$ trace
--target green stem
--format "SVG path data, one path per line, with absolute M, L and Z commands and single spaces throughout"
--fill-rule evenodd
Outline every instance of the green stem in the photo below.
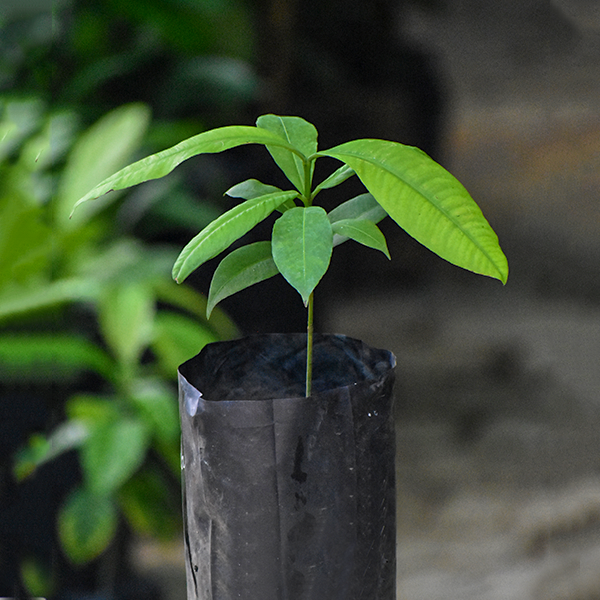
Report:
M 307 329 L 307 343 L 306 366 L 306 389 L 305 396 L 308 397 L 311 395 L 312 380 L 313 346 L 313 293 L 311 293 L 309 297 L 308 306 Z

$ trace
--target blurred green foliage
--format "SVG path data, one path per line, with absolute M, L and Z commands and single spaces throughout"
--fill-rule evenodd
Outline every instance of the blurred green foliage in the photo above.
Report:
M 72 449 L 78 452 L 84 480 L 66 498 L 58 518 L 58 532 L 64 552 L 75 563 L 84 563 L 102 554 L 113 538 L 122 518 L 137 532 L 165 537 L 180 531 L 180 472 L 178 412 L 174 382 L 178 364 L 196 354 L 206 343 L 236 335 L 236 328 L 223 313 L 205 321 L 206 298 L 191 288 L 174 284 L 169 271 L 178 250 L 167 246 L 148 245 L 119 228 L 115 215 L 122 206 L 117 193 L 69 219 L 68 215 L 78 195 L 127 162 L 138 150 L 148 127 L 149 109 L 143 104 L 129 104 L 111 111 L 92 126 L 81 131 L 77 115 L 71 111 L 52 112 L 38 99 L 0 99 L 0 382 L 7 386 L 24 386 L 33 382 L 71 384 L 70 398 L 58 398 L 52 410 L 60 424 L 48 433 L 37 432 L 15 457 L 14 472 L 19 481 L 30 476 L 43 464 Z
M 67 452 L 77 452 L 83 480 L 63 501 L 56 524 L 65 556 L 77 565 L 99 557 L 122 528 L 164 538 L 181 532 L 179 432 L 175 385 L 176 367 L 197 353 L 206 342 L 238 335 L 235 327 L 222 312 L 206 321 L 206 299 L 191 288 L 174 284 L 169 273 L 178 249 L 162 243 L 205 227 L 221 210 L 201 200 L 190 189 L 190 173 L 123 195 L 116 193 L 68 219 L 74 201 L 89 188 L 136 156 L 160 149 L 212 125 L 239 118 L 239 112 L 257 96 L 257 79 L 252 66 L 255 50 L 252 4 L 243 0 L 4 0 L 0 8 L 0 385 L 6 390 L 50 390 L 40 403 L 49 403 L 47 429 L 36 431 L 13 459 L 14 474 L 20 482 L 32 477 L 46 463 Z M 57 580 L 35 557 L 25 555 L 20 574 L 33 596 L 48 595 L 43 583 Z
M 17 90 L 34 94 L 53 105 L 75 106 L 89 123 L 109 110 L 123 103 L 141 100 L 151 106 L 155 119 L 190 119 L 195 123 L 202 120 L 210 124 L 236 117 L 241 107 L 256 96 L 257 80 L 251 65 L 255 54 L 255 38 L 251 3 L 241 0 L 147 0 L 140 2 L 125 0 L 4 0 L 0 13 L 0 90 Z

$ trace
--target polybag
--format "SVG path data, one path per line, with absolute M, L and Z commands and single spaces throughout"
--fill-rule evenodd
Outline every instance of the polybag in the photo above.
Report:
M 395 451 L 392 401 L 395 355 L 342 335 L 314 335 L 312 396 L 304 398 L 306 334 L 268 334 L 209 344 L 196 356 L 179 367 L 186 560 L 188 600 L 392 600 L 395 596 Z

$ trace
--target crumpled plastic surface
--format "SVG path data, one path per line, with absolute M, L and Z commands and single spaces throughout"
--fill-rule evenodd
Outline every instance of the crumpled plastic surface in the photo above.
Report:
M 179 376 L 188 600 L 393 600 L 395 596 L 395 452 L 392 404 L 395 358 L 390 352 L 371 348 L 360 341 L 338 335 L 314 335 L 313 394 L 304 398 L 306 334 L 267 334 L 207 345 L 200 354 L 179 367 Z

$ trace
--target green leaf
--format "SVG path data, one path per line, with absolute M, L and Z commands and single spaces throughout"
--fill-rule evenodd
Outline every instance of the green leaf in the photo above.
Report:
M 186 245 L 177 259 L 173 268 L 173 277 L 179 284 L 194 270 L 227 248 L 234 242 L 267 217 L 279 206 L 286 201 L 297 197 L 298 193 L 294 191 L 287 191 L 273 193 L 248 200 L 226 212 L 210 224 Z
M 150 287 L 142 282 L 135 281 L 131 282 L 126 281 L 118 285 L 108 286 L 101 296 L 99 307 L 99 320 L 103 336 L 119 361 L 126 365 L 134 365 L 138 360 L 151 339 L 154 314 L 154 297 Z
M 143 535 L 152 535 L 164 540 L 169 540 L 180 531 L 181 523 L 181 508 L 178 495 L 169 491 L 175 486 L 158 471 L 146 468 L 138 473 L 123 486 L 118 495 L 118 501 L 126 519 L 136 532 Z
M 257 180 L 253 179 L 249 179 L 234 186 L 225 193 L 231 197 L 239 197 L 247 200 L 277 192 L 283 192 L 279 188 L 270 185 L 264 184 Z M 297 206 L 292 199 L 288 199 L 277 208 L 281 213 Z
M 111 497 L 98 495 L 85 488 L 77 488 L 68 497 L 65 503 L 60 510 L 58 518 L 58 528 L 59 538 L 63 549 L 68 558 L 75 564 L 84 564 L 98 557 L 105 550 L 116 533 L 118 518 L 116 507 Z
M 299 152 L 293 146 L 274 133 L 260 128 L 248 126 L 228 126 L 207 131 L 192 137 L 170 148 L 156 154 L 151 155 L 124 168 L 103 181 L 82 197 L 74 206 L 73 210 L 83 203 L 114 190 L 124 189 L 152 179 L 157 179 L 166 175 L 184 161 L 194 156 L 205 153 L 218 153 L 242 145 L 254 143 L 285 148 L 293 152 Z
M 271 242 L 258 242 L 244 246 L 233 251 L 221 261 L 214 273 L 210 286 L 207 309 L 207 316 L 209 316 L 216 305 L 225 298 L 235 293 L 278 274 L 278 270 L 271 253 Z
M 57 574 L 50 564 L 48 564 L 45 560 L 38 557 L 29 555 L 22 559 L 19 570 L 22 583 L 27 593 L 27 597 L 36 598 L 55 596 L 57 580 Z
M 139 415 L 147 424 L 156 438 L 163 442 L 179 445 L 180 432 L 178 407 L 176 394 L 172 388 L 167 386 L 165 382 L 157 378 L 138 379 L 133 387 L 129 400 L 137 410 Z
M 154 288 L 158 300 L 165 302 L 182 309 L 197 317 L 201 322 L 206 318 L 207 306 L 207 297 L 186 285 L 178 285 L 171 280 L 162 280 L 155 283 Z M 239 336 L 239 330 L 230 318 L 222 311 L 218 309 L 212 311 L 210 320 L 208 322 L 209 327 L 219 339 L 233 339 Z
M 115 366 L 109 355 L 100 348 L 83 338 L 66 334 L 18 333 L 0 335 L 0 380 L 5 381 L 20 380 L 25 377 L 30 381 L 62 381 L 74 377 L 84 371 L 94 371 L 109 380 L 113 378 Z
M 312 156 L 317 150 L 317 131 L 315 127 L 300 117 L 283 117 L 270 114 L 259 117 L 256 123 L 258 127 L 273 132 L 298 150 L 305 158 L 278 146 L 267 145 L 267 149 L 276 163 L 294 186 L 303 194 L 310 192 L 312 176 L 314 169 L 314 161 L 311 162 L 307 180 L 307 174 L 305 168 L 306 158 Z
M 52 229 L 44 223 L 45 213 L 44 209 L 29 202 L 15 190 L 9 190 L 6 196 L 0 199 L 0 222 L 2 226 L 0 230 L 0 288 L 11 282 L 24 282 L 50 270 L 50 256 L 52 252 Z M 24 174 L 23 179 L 30 179 Z
M 370 193 L 366 193 L 355 197 L 341 204 L 329 212 L 328 216 L 332 224 L 338 221 L 349 219 L 365 219 L 377 223 L 387 216 L 386 212 Z M 333 243 L 334 247 L 348 240 L 350 238 L 334 233 Z
M 343 219 L 332 224 L 333 232 L 337 235 L 352 239 L 361 244 L 381 251 L 386 255 L 388 259 L 391 259 L 385 238 L 380 229 L 372 221 L 360 219 Z
M 123 417 L 114 421 L 89 423 L 90 434 L 83 445 L 81 451 L 82 465 L 87 486 L 93 492 L 100 495 L 110 494 L 117 490 L 122 484 L 134 474 L 144 461 L 149 441 L 149 429 L 145 422 L 132 418 Z
M 70 419 L 82 421 L 86 426 L 92 427 L 97 423 L 108 423 L 118 421 L 122 415 L 122 411 L 113 400 L 111 396 L 109 399 L 89 394 L 78 394 L 69 398 L 66 404 L 66 411 L 67 415 Z
M 225 192 L 226 195 L 236 198 L 241 198 L 248 200 L 274 193 L 283 191 L 275 186 L 265 184 L 255 179 L 249 179 L 235 185 Z
M 177 374 L 177 369 L 181 364 L 199 353 L 205 345 L 218 340 L 217 336 L 206 324 L 177 313 L 163 310 L 157 314 L 154 323 L 154 332 L 152 344 L 152 348 L 157 356 L 162 372 L 171 378 L 175 378 Z
M 329 266 L 332 250 L 332 230 L 330 222 L 324 209 L 315 206 L 306 208 L 298 207 L 285 212 L 274 224 L 272 238 L 272 252 L 274 261 L 279 271 L 290 284 L 299 292 L 306 306 L 308 303 L 309 297 Z
M 508 276 L 508 266 L 507 261 L 498 243 L 498 238 L 469 194 L 459 181 L 419 149 L 384 140 L 354 140 L 318 154 L 333 157 L 350 166 L 370 192 L 393 219 L 409 234 L 439 256 L 460 267 L 498 279 L 505 283 Z
M 335 187 L 339 185 L 354 175 L 354 171 L 347 165 L 344 164 L 317 186 L 312 194 L 313 198 L 321 191 L 325 189 L 329 189 Z
M 35 434 L 29 440 L 28 445 L 17 452 L 13 471 L 17 480 L 21 480 L 29 476 L 40 466 L 52 460 L 65 452 L 81 446 L 89 434 L 88 428 L 80 421 L 74 419 L 65 422 L 58 426 L 48 438 Z
M 103 117 L 80 137 L 70 154 L 61 179 L 55 202 L 55 217 L 54 224 L 61 229 L 86 222 L 107 203 L 114 200 L 114 196 L 104 202 L 94 204 L 79 212 L 70 222 L 67 218 L 76 200 L 81 197 L 84 193 L 123 166 L 140 144 L 150 119 L 150 109 L 142 104 L 131 104 L 117 108 Z
M 95 300 L 99 290 L 97 281 L 91 278 L 71 278 L 58 280 L 54 282 L 29 288 L 18 288 L 9 291 L 0 297 L 0 320 L 13 318 L 33 311 L 47 309 L 68 302 L 83 300 Z

